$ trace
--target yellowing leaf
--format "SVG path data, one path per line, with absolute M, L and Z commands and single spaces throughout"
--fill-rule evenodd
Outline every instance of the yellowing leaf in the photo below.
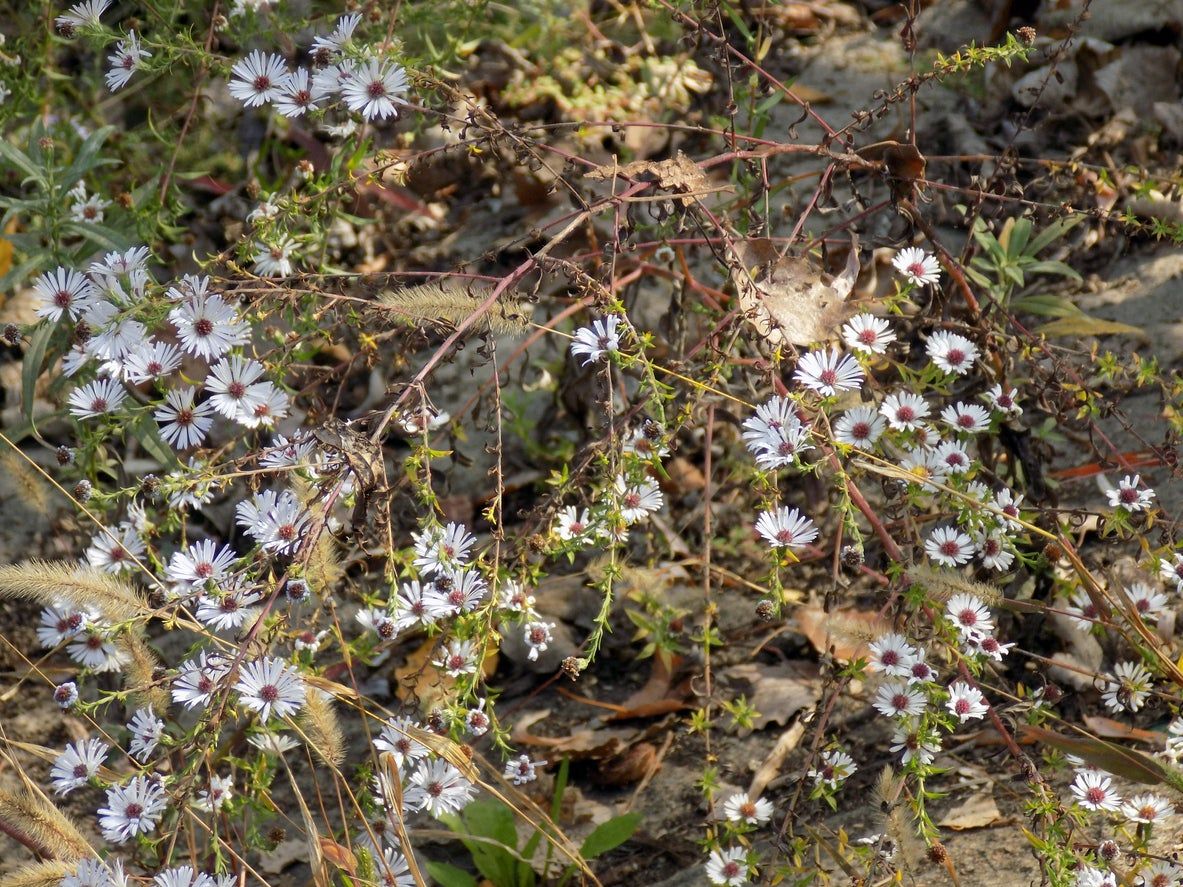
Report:
M 1131 335 L 1144 339 L 1149 338 L 1141 328 L 1123 323 L 1083 315 L 1063 317 L 1041 325 L 1031 331 L 1036 334 L 1042 334 L 1050 338 L 1074 336 Z

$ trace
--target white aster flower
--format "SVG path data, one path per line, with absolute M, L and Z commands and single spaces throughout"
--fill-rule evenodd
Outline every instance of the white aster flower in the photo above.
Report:
M 852 758 L 844 751 L 837 749 L 833 749 L 822 752 L 817 767 L 809 770 L 807 775 L 815 780 L 816 785 L 826 785 L 832 789 L 836 788 L 858 769 Z
M 964 681 L 956 681 L 948 688 L 950 697 L 946 703 L 947 709 L 963 723 L 971 719 L 979 719 L 985 716 L 988 710 L 980 690 Z
M 869 645 L 869 659 L 867 667 L 870 672 L 881 672 L 889 676 L 908 677 L 911 673 L 911 666 L 917 655 L 917 650 L 900 634 L 893 632 L 880 637 Z
M 174 344 L 148 340 L 135 350 L 128 353 L 124 360 L 124 375 L 127 381 L 137 385 L 167 376 L 181 366 L 182 356 L 180 349 Z
M 109 745 L 97 739 L 92 739 L 76 741 L 68 745 L 55 761 L 50 772 L 50 779 L 56 794 L 65 796 L 75 789 L 86 785 L 97 773 L 99 768 L 103 763 L 110 749 Z
M 236 309 L 225 302 L 221 295 L 201 293 L 191 296 L 169 312 L 169 319 L 176 328 L 184 350 L 208 362 L 218 359 L 236 346 L 246 344 L 249 339 L 249 327 L 247 323 L 239 319 Z
M 283 236 L 277 242 L 270 244 L 260 241 L 255 242 L 256 253 L 252 258 L 255 272 L 262 276 L 273 277 L 286 277 L 292 274 L 293 268 L 291 257 L 297 246 L 296 242 L 289 237 Z
M 164 733 L 165 723 L 155 715 L 153 707 L 149 707 L 137 710 L 127 725 L 130 736 L 128 747 L 129 754 L 142 763 L 146 762 L 153 752 Z
M 867 353 L 883 354 L 890 343 L 895 341 L 896 336 L 887 320 L 867 313 L 863 313 L 853 317 L 842 327 L 841 334 L 844 342 L 849 348 Z
M 275 99 L 276 109 L 284 116 L 290 118 L 302 116 L 308 111 L 318 109 L 318 102 L 327 97 L 328 93 L 324 89 L 317 86 L 311 79 L 308 71 L 304 68 L 298 68 L 295 72 L 289 75 L 282 85 L 279 95 Z
M 73 36 L 77 28 L 85 26 L 96 28 L 100 26 L 100 17 L 110 4 L 111 0 L 84 0 L 70 7 L 68 11 L 54 19 L 58 29 L 67 37 Z
M 68 399 L 71 414 L 80 419 L 93 418 L 117 411 L 127 396 L 127 392 L 116 379 L 106 378 L 93 381 L 71 392 Z
M 114 53 L 107 58 L 111 68 L 106 75 L 106 81 L 109 89 L 114 92 L 127 84 L 143 59 L 151 57 L 151 53 L 142 49 L 134 30 L 128 32 L 128 36 L 119 42 Z
M 935 257 L 918 247 L 908 247 L 899 251 L 893 259 L 893 267 L 909 281 L 912 285 L 919 286 L 927 284 L 935 284 L 939 282 L 941 271 L 939 263 Z
M 933 736 L 922 733 L 916 723 L 909 721 L 904 721 L 895 726 L 892 738 L 890 750 L 897 753 L 902 753 L 901 760 L 905 766 L 915 759 L 925 766 L 931 764 L 940 748 L 939 740 Z
M 818 535 L 818 530 L 811 519 L 800 514 L 799 509 L 782 506 L 774 510 L 761 513 L 756 522 L 755 529 L 774 549 L 786 547 L 796 549 L 803 547 L 816 539 Z
M 945 331 L 937 331 L 931 335 L 926 344 L 926 350 L 931 361 L 944 372 L 964 375 L 971 369 L 979 354 L 977 346 L 965 337 Z
M 1133 796 L 1122 804 L 1121 811 L 1128 821 L 1140 823 L 1153 824 L 1161 822 L 1174 815 L 1174 805 L 1166 799 L 1151 793 L 1145 793 Z
M 712 851 L 705 866 L 707 879 L 713 884 L 722 887 L 741 887 L 749 882 L 749 867 L 746 861 L 746 850 L 742 847 L 732 847 Z
M 402 103 L 408 88 L 408 82 L 405 71 L 400 65 L 388 60 L 368 59 L 357 64 L 352 71 L 352 75 L 342 88 L 342 98 L 350 110 L 361 114 L 365 120 L 382 119 L 397 115 L 396 104 Z
M 1094 811 L 1100 810 L 1113 811 L 1118 810 L 1121 804 L 1121 798 L 1111 784 L 1111 778 L 1103 773 L 1086 771 L 1078 772 L 1070 788 L 1081 806 Z
M 235 354 L 223 358 L 211 368 L 205 382 L 205 389 L 213 395 L 208 402 L 218 413 L 232 420 L 243 414 L 251 414 L 260 402 L 258 391 L 253 391 L 252 386 L 263 374 L 265 368 L 257 361 Z
M 930 409 L 927 403 L 917 394 L 905 391 L 889 395 L 884 399 L 879 412 L 884 416 L 891 427 L 897 430 L 913 430 L 918 428 L 924 418 L 928 416 Z
M 735 793 L 724 803 L 724 814 L 729 821 L 736 822 L 741 822 L 751 825 L 760 825 L 770 820 L 774 811 L 774 807 L 770 801 L 760 797 L 752 799 L 745 793 Z
M 619 499 L 622 519 L 628 524 L 633 524 L 645 518 L 651 513 L 658 511 L 663 507 L 664 501 L 662 491 L 656 481 L 647 479 L 637 484 L 629 484 L 623 476 L 616 476 L 615 489 Z
M 1149 509 L 1156 494 L 1152 488 L 1139 489 L 1140 475 L 1127 476 L 1119 481 L 1116 488 L 1111 488 L 1106 492 L 1110 506 L 1123 508 L 1127 511 L 1133 513 Z
M 93 567 L 112 573 L 118 573 L 135 568 L 137 562 L 144 558 L 146 546 L 142 539 L 133 527 L 122 525 L 114 531 L 101 531 L 95 534 L 85 553 L 86 561 Z
M 339 53 L 346 42 L 348 42 L 362 18 L 362 13 L 352 13 L 341 17 L 337 22 L 334 30 L 329 36 L 319 36 L 314 39 L 309 53 L 319 62 L 332 57 Z
M 1106 707 L 1115 712 L 1131 711 L 1136 712 L 1141 708 L 1153 687 L 1153 676 L 1141 663 L 1128 661 L 1118 663 L 1114 668 L 1112 676 L 1107 676 L 1102 695 Z
M 198 404 L 194 402 L 196 391 L 191 385 L 170 390 L 166 395 L 165 403 L 153 413 L 160 427 L 161 437 L 176 449 L 182 450 L 201 445 L 213 423 L 213 404 L 209 401 Z
M 621 319 L 613 314 L 606 317 L 595 320 L 588 326 L 577 329 L 570 347 L 571 354 L 577 358 L 584 358 L 582 362 L 583 367 L 600 360 L 608 354 L 618 352 L 621 343 L 620 325 Z
M 233 77 L 229 85 L 230 94 L 248 107 L 257 107 L 278 98 L 288 75 L 286 64 L 283 58 L 275 54 L 268 55 L 256 49 L 245 58 L 237 62 L 231 69 Z
M 1016 417 L 1022 414 L 1022 408 L 1017 404 L 1018 398 L 1017 391 L 1013 388 L 1006 387 L 997 383 L 981 395 L 991 409 L 1001 412 L 1008 416 Z
M 122 844 L 134 837 L 154 831 L 167 806 L 164 790 L 158 779 L 142 776 L 136 776 L 123 786 L 114 786 L 108 790 L 106 806 L 98 810 L 99 822 L 104 838 L 113 843 Z
M 917 717 L 925 712 L 927 705 L 926 695 L 918 688 L 900 681 L 887 681 L 879 687 L 872 704 L 879 713 L 887 717 L 898 717 L 902 716 Z
M 1144 620 L 1156 622 L 1161 618 L 1169 604 L 1168 597 L 1145 583 L 1136 582 L 1125 589 L 1135 609 Z
M 55 271 L 42 273 L 33 286 L 33 293 L 40 303 L 37 312 L 38 317 L 48 318 L 56 322 L 65 314 L 71 319 L 78 319 L 98 297 L 97 291 L 86 277 L 76 270 L 58 267 Z
M 946 604 L 946 614 L 963 638 L 972 634 L 982 635 L 991 634 L 995 628 L 993 617 L 986 605 L 977 597 L 969 593 L 960 593 L 952 596 Z
M 838 349 L 812 351 L 802 356 L 794 373 L 794 380 L 806 387 L 825 396 L 831 396 L 840 391 L 854 390 L 863 383 L 864 374 L 856 359 L 848 354 L 842 354 Z
M 428 756 L 430 752 L 426 746 L 412 737 L 412 730 L 422 729 L 419 724 L 406 717 L 396 717 L 386 723 L 377 737 L 373 741 L 374 747 L 380 752 L 392 755 L 397 769 L 402 770 L 406 767 L 414 766 L 416 762 Z
M 975 404 L 960 402 L 944 409 L 941 414 L 941 419 L 950 427 L 959 432 L 970 434 L 977 434 L 990 429 L 990 413 L 984 408 Z
M 863 450 L 871 451 L 886 428 L 886 420 L 870 406 L 859 406 L 846 411 L 833 424 L 834 438 L 837 442 L 847 444 Z
M 273 714 L 279 717 L 286 717 L 295 713 L 304 705 L 306 692 L 305 683 L 298 671 L 277 658 L 267 657 L 242 666 L 239 678 L 234 687 L 242 704 L 259 714 L 260 721 L 265 723 Z
M 445 760 L 424 760 L 411 776 L 410 783 L 404 794 L 404 803 L 411 809 L 423 810 L 436 817 L 457 812 L 468 804 L 474 792 L 474 787 L 457 768 Z
M 530 621 L 523 626 L 524 641 L 529 647 L 528 659 L 535 662 L 541 653 L 546 651 L 552 639 L 552 630 L 556 624 L 540 621 Z
M 505 764 L 504 777 L 513 781 L 514 785 L 522 785 L 536 780 L 536 767 L 547 765 L 547 761 L 532 761 L 527 755 L 523 754 L 516 759 L 512 759 Z
M 969 562 L 973 556 L 975 549 L 972 538 L 954 527 L 938 527 L 930 535 L 925 543 L 925 551 L 931 560 L 943 565 L 953 567 L 962 565 Z

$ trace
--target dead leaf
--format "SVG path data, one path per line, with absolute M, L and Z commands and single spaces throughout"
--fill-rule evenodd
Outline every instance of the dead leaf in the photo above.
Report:
M 753 729 L 761 729 L 772 723 L 784 725 L 798 712 L 814 705 L 819 698 L 820 686 L 816 665 L 805 662 L 790 662 L 774 665 L 747 663 L 730 667 L 721 672 L 720 677 L 731 685 L 748 685 L 747 690 L 736 686 L 735 692 L 745 692 L 748 702 L 758 713 L 753 722 Z
M 1036 335 L 1044 335 L 1050 338 L 1063 337 L 1078 337 L 1112 335 L 1133 335 L 1147 342 L 1149 338 L 1142 328 L 1119 322 L 1083 315 L 1060 318 L 1035 327 L 1031 332 Z
M 1107 739 L 1121 739 L 1148 743 L 1160 748 L 1164 747 L 1166 742 L 1166 734 L 1134 727 L 1103 716 L 1085 715 L 1083 719 L 1085 726 L 1099 737 Z
M 320 844 L 320 849 L 325 859 L 338 868 L 343 870 L 352 876 L 356 876 L 357 866 L 357 859 L 351 850 L 328 837 L 321 836 L 319 840 Z
M 795 615 L 797 626 L 819 653 L 827 653 L 833 647 L 833 654 L 837 659 L 848 662 L 865 654 L 870 639 L 891 631 L 891 626 L 874 611 L 848 610 L 826 613 L 817 605 L 799 607 Z
M 1101 739 L 1068 736 L 1030 725 L 1019 725 L 1020 733 L 1070 754 L 1075 755 L 1108 772 L 1142 784 L 1155 785 L 1165 781 L 1173 782 L 1163 765 L 1148 755 Z
M 597 784 L 605 786 L 621 786 L 637 783 L 648 775 L 658 765 L 656 747 L 649 743 L 638 743 L 631 746 L 618 756 L 602 764 L 595 770 L 593 778 Z
M 937 825 L 955 831 L 960 831 L 987 827 L 1001 822 L 1003 817 L 991 793 L 988 792 L 972 796 L 948 812 Z
M 680 150 L 674 158 L 660 161 L 635 161 L 622 166 L 614 164 L 605 164 L 585 173 L 585 177 L 597 180 L 609 180 L 616 177 L 623 177 L 639 181 L 655 182 L 662 190 L 693 194 L 712 190 L 711 184 L 702 169 L 690 158 Z M 683 205 L 689 205 L 694 202 L 694 197 L 688 195 L 678 198 Z
M 747 240 L 730 250 L 731 277 L 739 297 L 739 303 L 749 321 L 759 334 L 775 346 L 787 343 L 802 346 L 835 338 L 842 323 L 855 313 L 856 307 L 847 301 L 859 273 L 858 242 L 854 237 L 844 271 L 836 277 L 828 274 L 808 257 L 778 256 L 767 241 Z
M 748 797 L 757 798 L 779 772 L 781 767 L 788 756 L 799 744 L 805 733 L 805 725 L 798 719 L 786 730 L 781 734 L 772 750 L 754 775 L 748 790 Z

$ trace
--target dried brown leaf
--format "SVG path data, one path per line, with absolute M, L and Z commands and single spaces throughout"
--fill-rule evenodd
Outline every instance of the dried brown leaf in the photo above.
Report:
M 841 324 L 858 310 L 848 299 L 858 276 L 859 268 L 857 238 L 853 238 L 846 265 L 842 273 L 836 276 L 829 275 L 808 257 L 777 256 L 767 241 L 745 241 L 731 251 L 731 276 L 739 298 L 739 305 L 756 331 L 776 347 L 787 343 L 803 346 L 836 338 Z

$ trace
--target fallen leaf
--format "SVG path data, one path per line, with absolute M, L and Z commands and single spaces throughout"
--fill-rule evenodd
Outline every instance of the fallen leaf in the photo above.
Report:
M 955 831 L 959 831 L 987 827 L 1003 821 L 1003 817 L 991 793 L 987 792 L 970 797 L 948 812 L 937 825 Z
M 778 256 L 767 241 L 748 240 L 729 250 L 731 274 L 745 316 L 759 334 L 775 346 L 787 343 L 803 346 L 836 338 L 840 325 L 857 311 L 856 307 L 847 301 L 857 279 L 859 270 L 857 237 L 853 239 L 843 273 L 835 277 L 828 274 L 808 257 Z
M 826 613 L 817 605 L 799 607 L 795 614 L 797 626 L 818 653 L 828 653 L 833 648 L 833 655 L 838 659 L 847 662 L 866 654 L 869 639 L 891 631 L 891 626 L 874 611 L 848 610 Z
M 1141 729 L 1101 716 L 1085 715 L 1083 719 L 1085 726 L 1099 737 L 1107 739 L 1121 739 L 1148 743 L 1160 748 L 1165 747 L 1166 737 L 1164 733 Z
M 1020 733 L 1070 754 L 1075 755 L 1108 772 L 1142 784 L 1155 785 L 1165 781 L 1172 783 L 1176 782 L 1162 764 L 1145 754 L 1104 740 L 1085 737 L 1072 737 L 1030 725 L 1019 725 Z
M 801 720 L 797 720 L 781 734 L 772 750 L 757 770 L 748 788 L 748 796 L 752 798 L 758 797 L 777 774 L 787 757 L 799 744 L 805 733 L 805 726 Z
M 814 705 L 818 701 L 821 684 L 815 664 L 804 662 L 790 662 L 774 665 L 747 663 L 730 667 L 720 672 L 720 678 L 731 685 L 748 684 L 748 690 L 734 685 L 734 691 L 746 693 L 748 704 L 758 712 L 752 723 L 753 729 L 761 729 L 772 723 L 784 725 L 798 712 Z
M 657 765 L 657 748 L 649 743 L 639 743 L 630 746 L 619 755 L 603 763 L 594 771 L 593 778 L 597 784 L 605 786 L 621 786 L 637 783 L 648 775 Z
M 349 874 L 356 876 L 357 868 L 357 859 L 351 850 L 328 837 L 321 836 L 319 840 L 321 851 L 325 859 L 336 867 L 345 871 Z
M 1035 327 L 1031 332 L 1036 335 L 1044 335 L 1050 338 L 1061 337 L 1078 337 L 1112 335 L 1131 335 L 1147 341 L 1148 337 L 1142 328 L 1119 322 L 1083 315 L 1061 318 Z
M 674 158 L 660 161 L 635 161 L 622 166 L 614 164 L 606 164 L 584 173 L 587 178 L 601 180 L 623 177 L 640 181 L 655 182 L 662 190 L 685 193 L 696 194 L 713 189 L 702 169 L 690 158 L 680 150 Z M 694 202 L 694 197 L 688 195 L 678 198 L 685 206 Z

